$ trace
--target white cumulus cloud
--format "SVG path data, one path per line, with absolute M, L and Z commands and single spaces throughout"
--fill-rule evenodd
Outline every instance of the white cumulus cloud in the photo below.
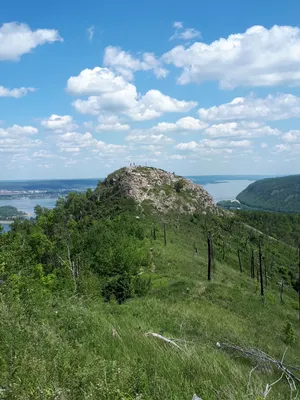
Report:
M 65 152 L 74 153 L 78 153 L 83 150 L 91 151 L 95 153 L 102 154 L 120 154 L 127 150 L 127 146 L 123 145 L 110 144 L 105 142 L 96 140 L 91 133 L 87 132 L 83 134 L 76 132 L 68 132 L 58 136 L 56 144 L 61 151 Z
M 300 86 L 300 72 L 299 68 L 300 56 L 300 28 L 289 26 L 275 26 L 269 29 L 262 26 L 253 26 L 242 33 L 232 34 L 225 38 L 221 38 L 209 44 L 202 42 L 196 42 L 189 47 L 177 46 L 163 55 L 162 59 L 168 64 L 172 64 L 183 70 L 178 79 L 179 84 L 197 83 L 214 80 L 219 81 L 221 88 L 231 89 L 240 86 L 272 86 L 285 84 L 295 86 Z
M 175 147 L 176 150 L 184 151 L 189 152 L 189 151 L 194 152 L 198 152 L 202 154 L 217 154 L 224 153 L 231 154 L 234 149 L 249 149 L 252 145 L 251 141 L 247 140 L 235 140 L 237 141 L 231 140 L 232 141 L 218 139 L 214 140 L 208 139 L 203 139 L 198 142 L 194 141 L 182 143 L 178 143 Z
M 290 131 L 285 133 L 282 138 L 285 142 L 292 143 L 299 142 L 300 144 L 300 130 L 290 130 Z
M 195 132 L 200 131 L 206 128 L 208 125 L 198 119 L 188 116 L 189 117 L 184 117 L 180 119 L 174 123 L 162 122 L 151 128 L 151 131 L 158 132 L 165 132 L 182 133 Z
M 290 94 L 271 94 L 264 98 L 258 98 L 253 95 L 246 97 L 239 97 L 234 99 L 230 102 L 221 105 L 208 108 L 203 108 L 199 109 L 198 114 L 200 118 L 206 121 L 215 121 L 238 120 L 252 119 L 269 120 L 282 120 L 300 116 L 300 97 Z
M 38 133 L 38 129 L 34 127 L 30 126 L 20 126 L 15 124 L 13 126 L 5 128 L 0 128 L 0 137 L 8 137 L 25 136 L 29 136 L 34 135 Z
M 122 124 L 119 120 L 118 116 L 112 115 L 103 115 L 98 118 L 99 124 L 95 127 L 96 131 L 101 132 L 113 132 L 128 131 L 131 127 L 127 124 Z
M 118 47 L 108 46 L 105 50 L 103 62 L 104 66 L 112 68 L 115 71 L 129 80 L 132 80 L 134 76 L 134 72 L 139 71 L 147 71 L 152 70 L 154 74 L 157 78 L 164 78 L 168 75 L 168 70 L 163 67 L 161 61 L 152 53 L 145 53 L 142 55 L 142 59 L 133 56 L 128 52 L 125 51 Z
M 62 132 L 67 130 L 71 131 L 77 129 L 78 125 L 73 121 L 73 117 L 69 115 L 65 115 L 61 116 L 60 115 L 52 114 L 50 117 L 41 121 L 41 125 L 46 129 L 52 130 L 56 132 L 57 133 L 62 133 Z
M 0 61 L 9 60 L 18 61 L 22 55 L 30 52 L 38 46 L 47 43 L 53 43 L 57 41 L 63 41 L 57 30 L 51 29 L 39 29 L 32 31 L 30 27 L 23 23 L 11 22 L 9 23 L 4 23 L 0 29 Z
M 10 89 L 0 86 L 0 97 L 5 97 L 20 98 L 25 96 L 30 92 L 34 92 L 35 90 L 35 89 L 30 87 L 26 88 L 25 87 Z
M 242 122 L 231 122 L 216 124 L 209 127 L 205 129 L 204 134 L 210 137 L 229 137 L 252 138 L 268 136 L 277 136 L 281 134 L 281 131 L 275 128 L 270 127 L 258 122 L 240 121 Z
M 34 140 L 29 137 L 36 135 L 38 131 L 35 127 L 29 126 L 24 126 L 14 125 L 6 128 L 0 128 L 0 152 L 5 153 L 13 153 L 17 154 L 26 152 L 29 149 L 37 147 L 41 145 L 42 141 L 38 139 Z
M 126 139 L 128 142 L 134 143 L 149 144 L 153 145 L 159 144 L 157 145 L 171 144 L 175 141 L 174 140 L 162 134 L 154 135 L 149 135 L 141 133 L 140 134 L 136 133 L 137 134 L 132 134 L 127 136 Z
M 189 111 L 197 105 L 197 102 L 191 101 L 178 100 L 169 96 L 165 95 L 158 90 L 149 90 L 146 94 L 142 95 L 138 94 L 136 88 L 133 84 L 128 82 L 121 76 L 119 76 L 107 68 L 96 67 L 92 70 L 88 69 L 83 70 L 78 76 L 69 78 L 67 86 L 67 91 L 72 94 L 83 95 L 92 95 L 86 100 L 78 99 L 73 102 L 74 108 L 80 113 L 84 114 L 97 115 L 104 112 L 115 113 L 120 113 L 136 121 L 149 120 L 160 116 L 168 112 L 185 112 Z

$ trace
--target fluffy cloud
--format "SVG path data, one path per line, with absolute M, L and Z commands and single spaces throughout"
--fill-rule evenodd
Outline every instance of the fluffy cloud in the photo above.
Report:
M 2 86 L 0 86 L 0 97 L 7 97 L 20 98 L 26 96 L 29 92 L 33 92 L 36 90 L 33 88 L 27 88 L 23 87 L 19 88 L 9 89 Z
M 28 25 L 20 23 L 13 22 L 11 23 L 5 23 L 1 26 L 0 31 L 0 60 L 11 60 L 18 61 L 22 55 L 31 52 L 35 48 L 40 45 L 47 43 L 52 43 L 63 40 L 59 35 L 58 30 L 48 29 L 39 29 L 33 32 Z
M 119 120 L 117 116 L 113 115 L 109 115 L 107 116 L 103 115 L 98 118 L 99 124 L 95 127 L 96 131 L 101 132 L 113 132 L 128 131 L 131 127 L 127 124 L 122 124 Z
M 62 157 L 52 153 L 46 150 L 40 149 L 42 150 L 37 151 L 32 154 L 32 158 L 41 159 L 56 159 L 54 158 L 62 159 L 62 160 L 66 158 L 64 157 Z
M 141 60 L 132 56 L 129 52 L 123 51 L 120 47 L 108 46 L 105 50 L 103 62 L 104 66 L 112 68 L 115 71 L 129 80 L 133 80 L 133 73 L 137 71 L 147 71 L 152 70 L 154 74 L 157 78 L 165 78 L 169 71 L 162 67 L 162 62 L 156 58 L 153 53 L 144 53 Z
M 175 147 L 176 150 L 198 152 L 204 154 L 213 153 L 218 154 L 223 153 L 227 153 L 229 154 L 233 152 L 233 149 L 249 149 L 252 145 L 251 141 L 247 140 L 233 141 L 219 140 L 221 139 L 213 140 L 207 139 L 203 139 L 198 142 L 193 141 L 184 143 L 178 143 Z
M 60 116 L 53 113 L 50 117 L 41 121 L 41 124 L 44 128 L 55 131 L 57 133 L 62 133 L 62 132 L 67 130 L 71 131 L 77 129 L 77 124 L 73 122 L 73 117 L 69 115 Z
M 262 26 L 253 26 L 242 33 L 228 35 L 228 39 L 222 38 L 209 44 L 197 42 L 188 47 L 178 46 L 162 56 L 163 60 L 167 63 L 182 69 L 182 72 L 178 79 L 178 84 L 187 84 L 193 82 L 199 83 L 205 81 L 217 80 L 222 88 L 231 89 L 240 86 L 272 86 L 284 84 L 299 86 L 300 82 L 300 73 L 299 69 L 300 55 L 299 49 L 300 43 L 300 28 L 289 26 L 275 26 L 268 30 Z
M 258 122 L 247 122 L 244 121 L 240 122 L 232 122 L 217 124 L 211 126 L 204 130 L 204 134 L 210 137 L 230 137 L 251 138 L 269 136 L 276 136 L 281 134 L 280 130 L 262 124 Z
M 151 129 L 151 131 L 164 133 L 169 132 L 175 133 L 176 132 L 182 133 L 195 132 L 200 131 L 204 129 L 208 126 L 207 124 L 202 122 L 198 119 L 188 116 L 190 117 L 185 117 L 180 119 L 174 123 L 170 123 L 164 122 L 159 123 Z
M 116 154 L 121 153 L 125 151 L 127 147 L 123 145 L 108 144 L 102 141 L 99 141 L 94 138 L 91 133 L 87 132 L 83 134 L 75 132 L 69 132 L 58 136 L 56 145 L 64 152 L 77 153 L 83 150 L 87 150 L 92 151 L 99 154 Z
M 122 76 L 115 75 L 111 70 L 107 68 L 96 67 L 93 69 L 86 69 L 80 72 L 79 76 L 71 77 L 69 78 L 67 84 L 67 90 L 70 94 L 75 95 L 94 95 L 114 93 L 118 92 L 129 87 L 135 87 L 127 82 Z
M 280 153 L 285 151 L 289 151 L 291 147 L 289 146 L 291 145 L 285 144 L 279 144 L 275 146 L 275 153 Z
M 133 134 L 129 135 L 126 137 L 126 141 L 133 143 L 149 144 L 153 145 L 154 144 L 164 145 L 165 144 L 171 144 L 175 141 L 173 139 L 166 136 L 162 134 L 156 135 L 150 135 L 144 134 L 140 133 L 142 134 Z
M 34 128 L 36 127 L 29 126 L 25 126 L 13 125 L 13 126 L 6 128 L 0 128 L 0 137 L 10 137 L 29 136 L 34 135 L 38 133 L 38 129 Z
M 91 133 L 88 132 L 84 134 L 79 133 L 75 132 L 68 132 L 66 133 L 58 136 L 57 141 L 57 145 L 60 149 L 61 151 L 72 152 L 76 152 L 80 151 L 80 149 L 93 147 L 96 143 L 96 141 L 93 137 Z
M 5 128 L 0 128 L 0 153 L 14 153 L 14 155 L 20 153 L 24 153 L 33 148 L 39 147 L 42 143 L 39 139 L 34 140 L 29 137 L 36 135 L 38 131 L 35 127 L 29 126 L 24 126 L 15 125 Z M 26 161 L 24 157 L 21 159 Z
M 69 78 L 67 86 L 67 91 L 72 94 L 83 95 L 92 95 L 86 100 L 78 99 L 73 102 L 74 108 L 80 113 L 85 114 L 96 115 L 105 112 L 116 113 L 120 113 L 136 121 L 149 120 L 160 116 L 167 112 L 186 112 L 195 107 L 198 103 L 191 101 L 181 101 L 163 94 L 157 90 L 150 90 L 143 96 L 138 94 L 135 86 L 125 80 L 122 76 L 118 76 L 108 69 L 97 67 L 92 70 L 88 69 L 84 70 L 76 77 Z
M 291 130 L 283 135 L 282 139 L 286 142 L 293 143 L 297 142 L 300 143 L 300 130 Z
M 208 108 L 201 108 L 198 112 L 200 118 L 207 121 L 219 121 L 249 119 L 276 120 L 281 120 L 300 116 L 300 97 L 290 94 L 277 94 L 275 95 L 269 95 L 264 98 L 258 98 L 252 95 L 248 97 L 242 97 L 236 98 L 229 103 L 226 103 L 219 106 L 215 106 Z

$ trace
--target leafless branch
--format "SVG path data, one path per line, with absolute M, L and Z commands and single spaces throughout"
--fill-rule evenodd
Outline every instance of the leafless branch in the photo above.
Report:
M 171 344 L 177 348 L 181 350 L 183 349 L 174 341 L 165 337 L 161 335 L 156 333 L 149 332 L 144 335 L 149 336 L 155 337 L 164 341 L 170 344 Z
M 260 349 L 245 349 L 239 346 L 225 343 L 219 343 L 218 341 L 217 346 L 218 348 L 222 348 L 230 351 L 234 351 L 238 353 L 243 357 L 251 359 L 257 366 L 250 371 L 247 387 L 247 391 L 249 390 L 251 375 L 255 368 L 260 365 L 267 364 L 271 365 L 277 368 L 282 373 L 279 379 L 272 383 L 267 385 L 265 390 L 263 394 L 263 398 L 266 398 L 270 391 L 272 387 L 277 383 L 284 377 L 285 377 L 289 385 L 292 399 L 293 394 L 297 389 L 296 382 L 300 384 L 300 378 L 293 373 L 290 369 L 298 370 L 297 367 L 295 367 L 284 365 L 284 361 L 286 353 L 289 348 L 286 348 L 280 361 L 274 358 Z M 298 397 L 298 391 L 295 398 L 296 400 Z M 291 369 L 286 368 L 288 367 Z

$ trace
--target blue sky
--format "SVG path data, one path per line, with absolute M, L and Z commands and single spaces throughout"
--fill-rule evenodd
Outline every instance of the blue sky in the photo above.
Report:
M 110 3 L 95 1 L 76 2 L 67 0 L 50 2 L 13 0 L 1 8 L 0 34 L 0 179 L 26 179 L 102 177 L 113 170 L 131 163 L 152 165 L 186 175 L 231 174 L 300 174 L 300 32 L 298 17 L 300 6 L 299 1 L 220 1 L 203 2 L 191 0 L 180 1 L 115 1 Z

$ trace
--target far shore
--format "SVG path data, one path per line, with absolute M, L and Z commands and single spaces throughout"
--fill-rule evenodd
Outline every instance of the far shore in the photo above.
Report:
M 11 224 L 18 219 L 20 218 L 16 217 L 15 219 L 7 220 L 0 220 L 0 225 L 9 225 Z M 32 216 L 32 214 L 31 213 L 27 213 L 24 215 L 21 216 L 25 218 L 25 219 Z

